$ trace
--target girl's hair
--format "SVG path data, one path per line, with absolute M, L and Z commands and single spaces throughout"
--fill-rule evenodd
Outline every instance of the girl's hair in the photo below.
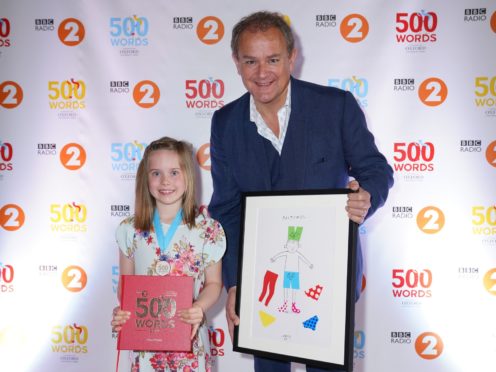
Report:
M 153 215 L 156 202 L 152 195 L 150 194 L 148 184 L 148 163 L 150 155 L 153 151 L 162 150 L 174 151 L 178 155 L 180 168 L 184 175 L 186 189 L 182 198 L 183 220 L 191 230 L 195 225 L 196 209 L 195 197 L 196 193 L 196 184 L 192 145 L 184 141 L 179 141 L 169 137 L 163 137 L 150 143 L 145 150 L 143 157 L 139 164 L 136 176 L 135 203 L 135 213 L 134 228 L 144 231 L 149 231 L 153 230 Z

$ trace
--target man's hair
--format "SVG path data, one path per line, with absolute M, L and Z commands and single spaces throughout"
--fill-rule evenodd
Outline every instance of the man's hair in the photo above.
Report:
M 240 36 L 244 31 L 255 32 L 264 32 L 271 28 L 275 28 L 280 30 L 285 40 L 288 53 L 290 56 L 294 48 L 294 36 L 290 27 L 283 17 L 280 13 L 264 11 L 260 11 L 251 14 L 241 19 L 233 28 L 232 32 L 231 47 L 233 55 L 237 58 L 238 56 L 239 42 Z
M 163 137 L 150 143 L 146 148 L 142 159 L 138 167 L 136 177 L 135 200 L 135 213 L 134 228 L 144 231 L 152 231 L 153 214 L 156 202 L 149 190 L 148 183 L 148 165 L 150 154 L 155 151 L 160 150 L 168 150 L 177 153 L 181 170 L 184 174 L 186 190 L 182 198 L 183 217 L 184 221 L 191 230 L 195 225 L 196 205 L 195 201 L 196 185 L 195 173 L 193 157 L 193 150 L 191 144 L 184 141 L 179 141 L 169 137 Z

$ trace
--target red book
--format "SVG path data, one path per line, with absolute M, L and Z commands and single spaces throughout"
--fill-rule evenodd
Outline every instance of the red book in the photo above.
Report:
M 117 349 L 122 350 L 157 351 L 178 351 L 187 352 L 191 351 L 191 325 L 182 322 L 177 314 L 179 310 L 191 308 L 193 298 L 193 277 L 187 276 L 157 276 L 135 275 L 123 275 L 121 279 L 122 283 L 121 309 L 132 312 L 130 318 L 124 325 L 119 334 Z

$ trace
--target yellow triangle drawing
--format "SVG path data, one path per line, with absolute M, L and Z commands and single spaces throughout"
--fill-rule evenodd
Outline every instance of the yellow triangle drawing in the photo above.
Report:
M 266 327 L 273 323 L 276 319 L 275 317 L 263 311 L 259 311 L 259 314 L 261 322 L 264 327 Z

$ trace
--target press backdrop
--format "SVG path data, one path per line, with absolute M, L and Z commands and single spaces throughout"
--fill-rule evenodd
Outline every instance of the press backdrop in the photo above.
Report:
M 395 170 L 395 185 L 385 206 L 360 228 L 366 262 L 362 296 L 357 304 L 354 352 L 355 370 L 367 372 L 464 372 L 492 370 L 496 353 L 496 45 L 496 2 L 487 0 L 417 1 L 213 1 L 56 1 L 0 0 L 0 358 L 2 371 L 113 371 L 116 363 L 116 340 L 109 323 L 116 298 L 118 263 L 114 232 L 119 221 L 133 213 L 134 174 L 145 147 L 154 139 L 166 135 L 190 141 L 195 146 L 201 181 L 200 203 L 208 204 L 212 190 L 209 155 L 210 120 L 214 111 L 245 92 L 230 56 L 230 29 L 243 15 L 263 9 L 283 12 L 295 30 L 299 55 L 295 77 L 352 91 L 363 109 L 377 144 Z M 216 371 L 251 370 L 252 358 L 233 353 L 222 308 L 225 297 L 209 314 Z

